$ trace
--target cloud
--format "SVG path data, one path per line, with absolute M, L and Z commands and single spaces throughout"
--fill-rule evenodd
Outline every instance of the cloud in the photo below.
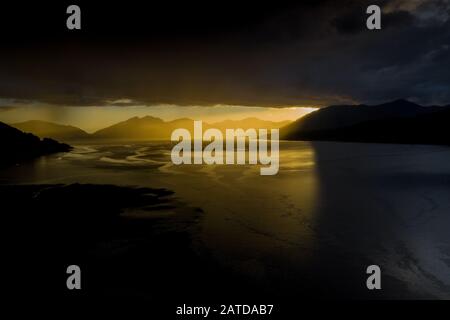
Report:
M 417 1 L 385 0 L 376 2 L 383 8 L 382 31 L 370 31 L 365 28 L 366 7 L 374 1 L 308 1 L 269 7 L 228 3 L 215 10 L 195 4 L 176 9 L 167 7 L 154 7 L 154 20 L 146 19 L 137 5 L 132 9 L 112 7 L 106 17 L 99 15 L 95 21 L 90 20 L 85 32 L 76 37 L 55 33 L 41 41 L 37 32 L 30 41 L 20 45 L 12 41 L 3 43 L 0 52 L 0 96 L 66 106 L 151 105 L 162 103 L 182 105 L 209 105 L 221 104 L 277 107 L 305 105 L 320 106 L 331 104 L 359 102 L 372 103 L 403 98 L 409 98 L 421 103 L 445 104 L 450 102 L 449 86 L 450 54 L 448 47 L 450 39 L 449 1 L 441 0 Z M 108 24 L 114 15 L 121 15 L 123 20 L 120 26 Z M 87 7 L 91 16 L 103 8 Z
M 4 112 L 13 110 L 17 108 L 18 107 L 10 106 L 0 106 L 0 112 Z

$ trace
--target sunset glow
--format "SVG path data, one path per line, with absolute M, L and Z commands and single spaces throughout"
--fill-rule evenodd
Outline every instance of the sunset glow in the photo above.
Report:
M 9 123 L 14 123 L 32 120 L 40 120 L 52 122 L 60 124 L 71 125 L 78 127 L 88 132 L 92 132 L 130 118 L 135 117 L 153 116 L 168 121 L 181 118 L 190 118 L 196 120 L 202 120 L 206 122 L 216 122 L 226 120 L 239 120 L 247 118 L 257 118 L 276 122 L 288 120 L 293 121 L 317 109 L 313 107 L 296 107 L 274 108 L 241 106 L 219 105 L 207 107 L 201 106 L 179 106 L 175 105 L 135 106 L 129 106 L 125 107 L 119 106 L 85 107 L 68 107 L 41 105 L 20 105 L 0 112 L 0 120 Z

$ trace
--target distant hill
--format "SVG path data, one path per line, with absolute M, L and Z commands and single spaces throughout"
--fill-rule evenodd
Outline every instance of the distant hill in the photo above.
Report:
M 2 149 L 2 155 L 0 158 L 0 165 L 8 165 L 22 162 L 22 161 L 43 155 L 59 152 L 65 152 L 70 151 L 71 147 L 66 144 L 58 142 L 52 139 L 45 138 L 41 140 L 40 138 L 30 133 L 25 133 L 4 123 L 0 122 L 0 145 Z
M 97 131 L 93 134 L 93 138 L 98 139 L 125 140 L 157 140 L 170 138 L 171 133 L 168 124 L 161 119 L 149 116 L 141 117 L 134 117 Z
M 90 135 L 86 132 L 76 127 L 67 125 L 62 125 L 49 122 L 45 121 L 35 120 L 31 120 L 29 121 L 12 124 L 12 126 L 22 131 L 32 133 L 42 138 L 46 137 L 55 139 L 61 141 L 75 141 L 84 140 L 90 138 Z
M 424 107 L 405 100 L 398 100 L 393 102 L 372 106 L 363 105 L 347 106 L 332 106 L 313 112 L 281 129 L 281 138 L 288 140 L 321 140 L 367 142 L 443 144 L 450 144 L 450 139 L 446 133 L 446 127 L 450 120 L 450 108 L 436 106 Z
M 126 140 L 170 140 L 171 135 L 174 130 L 180 128 L 186 128 L 193 133 L 193 128 L 194 120 L 186 118 L 177 119 L 172 121 L 164 121 L 161 119 L 149 116 L 140 118 L 135 117 L 95 132 L 92 136 L 95 139 Z M 210 128 L 216 128 L 220 130 L 243 128 L 241 129 L 256 128 L 256 129 L 263 128 L 271 129 L 274 128 L 279 128 L 291 122 L 288 121 L 276 122 L 262 120 L 255 118 L 248 118 L 241 120 L 228 120 L 210 124 L 203 121 L 203 130 Z

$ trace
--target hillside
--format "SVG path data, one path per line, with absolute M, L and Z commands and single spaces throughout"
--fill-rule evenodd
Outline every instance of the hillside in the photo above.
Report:
M 360 105 L 356 106 L 333 106 L 321 109 L 302 118 L 281 129 L 281 139 L 292 140 L 320 140 L 343 141 L 402 143 L 448 144 L 449 140 L 446 136 L 446 125 L 450 122 L 449 112 L 450 108 L 437 106 L 425 107 L 403 100 L 398 100 L 393 102 L 375 106 Z
M 90 135 L 86 132 L 76 127 L 67 125 L 62 125 L 45 121 L 35 120 L 31 120 L 29 121 L 12 124 L 12 126 L 22 131 L 31 133 L 41 138 L 52 138 L 61 141 L 75 141 L 84 140 L 90 138 Z
M 171 132 L 167 124 L 161 119 L 149 116 L 141 117 L 134 117 L 97 131 L 92 136 L 96 139 L 126 140 L 147 140 L 151 139 L 155 140 L 169 138 Z
M 65 152 L 70 151 L 71 147 L 66 144 L 58 142 L 52 139 L 45 138 L 41 140 L 40 138 L 30 133 L 25 133 L 17 129 L 0 122 L 0 144 L 2 148 L 2 156 L 0 159 L 0 166 L 19 163 L 25 160 L 44 155 L 59 152 Z
M 170 140 L 171 134 L 175 129 L 182 128 L 186 128 L 193 133 L 193 128 L 194 120 L 186 118 L 178 119 L 166 122 L 161 119 L 149 116 L 140 118 L 134 117 L 96 132 L 91 136 L 95 139 L 126 140 Z M 291 122 L 287 121 L 278 122 L 266 121 L 255 118 L 248 118 L 241 120 L 228 120 L 215 123 L 209 123 L 203 122 L 203 130 L 210 128 L 216 128 L 223 131 L 226 129 L 235 129 L 240 128 L 244 129 L 253 128 L 265 128 L 269 129 L 281 127 Z

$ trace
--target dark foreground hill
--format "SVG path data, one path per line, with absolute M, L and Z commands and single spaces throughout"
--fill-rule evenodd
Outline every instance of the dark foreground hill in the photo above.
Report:
M 356 106 L 333 106 L 321 109 L 306 116 L 281 129 L 281 139 L 292 140 L 318 140 L 360 142 L 396 143 L 425 144 L 450 144 L 447 127 L 450 122 L 450 107 L 424 107 L 405 100 L 398 100 L 393 102 L 375 106 L 360 105 Z
M 59 152 L 68 152 L 71 148 L 69 145 L 55 141 L 55 140 L 47 138 L 42 139 L 32 134 L 23 132 L 17 129 L 0 122 L 0 145 L 2 149 L 0 160 L 0 165 L 6 165 L 18 163 L 28 159 L 43 155 Z

